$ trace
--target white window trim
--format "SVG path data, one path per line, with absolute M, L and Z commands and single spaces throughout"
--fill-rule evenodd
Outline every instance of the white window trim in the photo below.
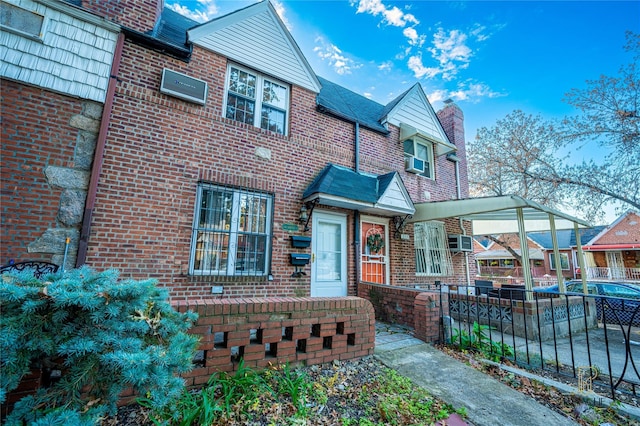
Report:
M 562 260 L 566 258 L 567 267 L 560 269 L 565 271 L 570 270 L 569 257 L 567 253 L 559 253 L 561 260 L 561 268 L 562 266 Z M 549 252 L 549 264 L 550 270 L 555 270 L 558 268 L 556 268 L 554 263 L 555 261 L 555 257 L 553 252 Z
M 413 142 L 414 146 L 414 152 L 413 156 L 419 159 L 424 161 L 428 166 L 429 170 L 429 176 L 422 173 L 417 174 L 417 175 L 428 179 L 435 180 L 435 167 L 434 146 L 434 142 L 414 136 L 413 138 L 409 139 Z M 416 155 L 417 153 L 416 145 L 421 145 L 427 148 L 428 153 L 427 154 L 428 158 L 426 159 L 420 157 Z M 404 152 L 405 160 L 411 155 L 405 152 Z M 403 152 L 404 150 L 404 143 L 406 140 L 402 142 L 403 144 Z
M 199 183 L 197 187 L 196 201 L 193 218 L 194 222 L 190 247 L 189 268 L 189 274 L 199 276 L 226 276 L 230 277 L 253 276 L 266 276 L 270 273 L 269 269 L 272 246 L 271 244 L 272 236 L 273 202 L 273 196 L 266 197 L 267 202 L 266 223 L 265 236 L 266 236 L 264 269 L 262 272 L 246 273 L 238 273 L 235 267 L 238 241 L 238 237 L 241 233 L 238 228 L 239 224 L 239 214 L 240 198 L 243 193 L 260 194 L 261 192 L 248 189 L 243 189 L 206 183 Z M 200 208 L 202 200 L 203 188 L 219 188 L 233 193 L 232 210 L 229 233 L 229 243 L 227 249 L 228 262 L 225 269 L 195 269 L 195 263 L 198 232 L 202 230 L 198 225 L 201 212 Z
M 49 18 L 45 15 L 35 10 L 31 10 L 13 1 L 5 0 L 0 1 L 0 8 L 2 3 L 4 3 L 13 6 L 26 12 L 31 14 L 36 15 L 42 18 L 42 22 L 40 28 L 39 34 L 37 35 L 25 32 L 13 27 L 0 24 L 0 29 L 17 35 L 26 38 L 39 42 L 44 42 L 44 35 L 48 26 Z
M 230 76 L 232 67 L 256 76 L 256 92 L 254 118 L 253 126 L 261 129 L 262 95 L 263 84 L 265 80 L 275 83 L 286 88 L 285 110 L 284 129 L 283 135 L 288 135 L 289 126 L 288 126 L 291 112 L 290 99 L 291 86 L 285 82 L 264 74 L 252 69 L 241 66 L 235 63 L 228 63 L 225 78 L 225 87 L 222 113 L 223 117 L 226 117 L 227 105 L 230 81 Z M 268 131 L 268 129 L 262 129 Z
M 437 276 L 441 277 L 448 276 L 453 276 L 453 266 L 450 252 L 448 246 L 448 241 L 444 223 L 437 221 L 432 221 L 428 222 L 418 222 L 414 224 L 414 241 L 416 268 L 416 276 Z M 429 251 L 437 251 L 441 262 L 437 264 L 431 262 L 431 256 L 427 256 Z M 433 238 L 436 233 L 440 235 L 435 236 L 442 243 L 439 247 L 431 249 L 428 242 L 433 242 Z M 427 272 L 418 272 L 419 262 L 424 262 L 423 269 L 428 270 Z M 427 235 L 421 235 L 423 226 L 431 232 L 431 236 Z M 437 268 L 440 271 L 433 271 Z M 424 236 L 424 240 L 420 238 Z

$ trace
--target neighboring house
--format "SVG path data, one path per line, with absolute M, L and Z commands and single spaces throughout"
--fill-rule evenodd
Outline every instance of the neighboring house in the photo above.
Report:
M 86 205 L 72 223 L 72 252 L 78 247 L 77 265 L 119 269 L 123 277 L 158 279 L 161 286 L 170 287 L 173 300 L 244 296 L 336 296 L 357 294 L 358 281 L 409 286 L 439 281 L 463 285 L 476 270 L 471 257 L 448 251 L 447 234 L 470 234 L 469 223 L 455 218 L 408 223 L 417 203 L 468 197 L 468 188 L 462 111 L 451 102 L 436 114 L 418 83 L 384 106 L 316 75 L 270 3 L 260 2 L 200 25 L 164 8 L 162 0 L 133 3 L 76 2 L 87 11 L 120 25 L 125 42 L 115 44 L 116 33 L 107 31 L 110 43 L 92 43 L 93 49 L 78 48 L 74 51 L 91 53 L 89 60 L 73 62 L 79 69 L 91 69 L 95 56 L 114 66 L 113 90 L 93 100 L 109 106 L 110 114 L 92 127 L 99 142 L 92 168 L 94 179 L 88 184 L 89 171 L 83 170 Z M 71 117 L 82 112 L 81 102 L 24 85 L 17 74 L 3 74 L 3 234 L 2 263 L 36 257 L 47 260 L 50 252 L 22 245 L 64 222 L 55 220 L 55 201 L 41 206 L 34 184 L 49 167 L 76 167 L 70 135 L 59 142 L 60 134 L 71 133 Z M 19 41 L 8 48 L 21 62 L 26 41 Z M 100 86 L 104 93 L 109 70 L 101 69 Z M 31 152 L 22 157 L 7 155 L 27 146 Z M 38 93 L 39 103 L 32 103 L 22 91 Z M 6 115 L 21 117 L 5 131 Z M 39 186 L 57 193 L 58 184 L 42 182 Z M 57 112 L 57 103 L 73 105 L 63 115 Z M 18 6 L 57 3 L 20 1 Z M 109 48 L 99 56 L 94 47 L 103 44 Z M 39 213 L 50 218 L 42 224 L 35 223 Z M 36 144 L 44 134 L 54 140 Z M 76 73 L 66 86 L 74 87 Z M 5 228 L 14 232 L 5 240 Z M 5 137 L 15 145 L 5 147 Z M 12 109 L 24 103 L 24 111 Z M 27 171 L 36 177 L 23 179 Z M 84 224 L 78 237 L 79 220 Z M 42 160 L 36 166 L 30 158 Z
M 561 269 L 563 277 L 568 278 L 577 278 L 580 276 L 577 247 L 576 235 L 575 230 L 571 229 L 565 230 L 557 230 L 556 235 L 559 252 Z M 540 246 L 543 252 L 544 274 L 549 275 L 556 276 L 557 272 L 556 263 L 553 249 L 552 232 L 533 232 L 527 234 L 528 238 Z M 590 228 L 580 228 L 580 240 L 582 246 L 605 228 L 604 226 L 598 226 Z
M 475 237 L 474 251 L 477 264 L 478 274 L 483 277 L 510 277 L 514 278 L 523 276 L 521 263 L 512 253 L 503 246 L 485 237 Z M 530 268 L 533 277 L 542 277 L 545 273 L 543 265 L 544 256 L 540 246 L 530 239 L 527 239 L 529 251 L 529 260 Z M 520 257 L 521 253 L 519 238 L 518 234 L 505 234 L 498 236 L 499 240 L 504 241 Z
M 584 251 L 586 260 L 587 278 L 626 280 L 640 281 L 640 215 L 636 212 L 628 211 L 594 237 L 585 243 Z
M 74 266 L 96 145 L 109 85 L 112 62 L 120 30 L 119 26 L 65 3 L 55 1 L 3 0 L 0 38 L 1 132 L 1 215 L 0 264 L 30 260 L 52 262 L 69 268 Z

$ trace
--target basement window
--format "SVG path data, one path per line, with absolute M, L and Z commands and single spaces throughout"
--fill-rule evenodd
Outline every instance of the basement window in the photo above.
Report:
M 0 29 L 8 31 L 21 36 L 40 41 L 43 39 L 45 16 L 22 8 L 8 2 L 2 1 L 0 4 Z

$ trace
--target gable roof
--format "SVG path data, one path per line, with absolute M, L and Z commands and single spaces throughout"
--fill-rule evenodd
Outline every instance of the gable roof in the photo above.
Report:
M 320 89 L 320 84 L 314 72 L 286 27 L 269 1 L 265 0 L 217 18 L 188 30 L 188 41 L 196 45 L 220 54 L 240 64 L 245 65 L 287 82 L 318 93 Z
M 316 200 L 325 205 L 350 209 L 387 216 L 394 216 L 404 214 L 413 214 L 415 209 L 406 189 L 398 173 L 394 172 L 379 176 L 356 172 L 348 168 L 332 164 L 328 164 L 307 188 L 303 195 L 303 202 Z
M 566 229 L 562 230 L 557 230 L 556 234 L 557 236 L 557 241 L 559 249 L 568 249 L 577 246 L 575 231 L 572 229 Z M 532 232 L 527 234 L 528 238 L 540 245 L 543 249 L 552 250 L 553 248 L 551 232 L 547 231 L 545 232 Z M 584 228 L 580 229 L 580 235 L 581 243 L 584 244 L 590 240 L 604 228 L 604 226 L 597 226 L 590 228 Z
M 417 137 L 426 141 L 436 144 L 436 155 L 444 155 L 450 152 L 454 152 L 456 148 L 448 138 L 432 106 L 428 100 L 420 84 L 416 83 L 412 87 L 390 103 L 385 108 L 381 117 L 381 122 L 393 124 L 401 128 L 401 140 Z
M 600 232 L 588 241 L 584 248 L 586 250 L 616 250 L 640 248 L 640 214 L 630 210 L 619 217 L 612 223 L 608 226 L 603 228 Z
M 159 20 L 150 35 L 160 40 L 170 44 L 184 48 L 187 46 L 187 31 L 192 28 L 198 25 L 198 22 L 192 20 L 166 7 L 163 10 Z

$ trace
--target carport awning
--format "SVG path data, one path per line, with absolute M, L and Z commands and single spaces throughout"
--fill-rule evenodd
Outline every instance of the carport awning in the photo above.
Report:
M 435 220 L 455 217 L 471 221 L 473 226 L 473 235 L 487 235 L 519 232 L 517 217 L 518 210 L 522 210 L 527 232 L 551 230 L 549 215 L 553 215 L 556 229 L 573 229 L 575 223 L 582 227 L 590 226 L 587 222 L 530 200 L 514 195 L 508 196 L 484 197 L 445 201 L 419 203 L 415 205 L 416 211 L 409 222 L 417 222 Z

